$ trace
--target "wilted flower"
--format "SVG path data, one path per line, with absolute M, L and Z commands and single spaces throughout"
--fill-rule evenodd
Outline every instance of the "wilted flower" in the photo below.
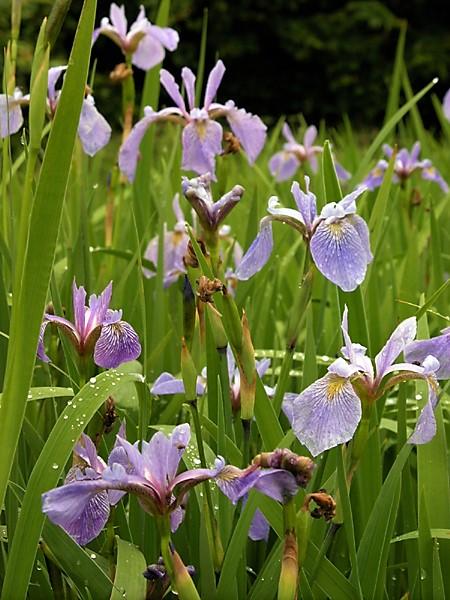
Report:
M 309 126 L 305 132 L 302 144 L 298 143 L 293 134 L 288 124 L 284 123 L 282 130 L 282 134 L 286 140 L 282 150 L 273 155 L 269 162 L 269 170 L 276 180 L 281 182 L 290 178 L 294 175 L 300 166 L 308 163 L 315 174 L 318 169 L 317 155 L 323 152 L 323 146 L 313 145 L 317 135 L 317 128 L 314 126 Z M 341 165 L 335 162 L 335 167 L 338 177 L 343 181 L 348 180 L 351 176 Z
M 420 152 L 420 143 L 416 141 L 410 153 L 406 148 L 402 148 L 398 153 L 395 158 L 393 181 L 402 183 L 414 173 L 418 171 L 421 173 L 422 179 L 436 182 L 445 194 L 449 189 L 447 184 L 438 171 L 429 159 L 418 160 Z M 383 180 L 385 172 L 388 167 L 388 161 L 383 159 L 378 162 L 376 166 L 369 174 L 364 182 L 368 189 L 373 190 L 380 186 Z M 385 144 L 382 149 L 389 160 L 392 156 L 393 150 L 389 145 Z
M 291 189 L 298 210 L 281 207 L 276 196 L 270 197 L 268 205 L 269 215 L 261 220 L 259 233 L 245 254 L 237 270 L 238 279 L 247 280 L 262 268 L 267 263 L 273 248 L 272 221 L 280 221 L 289 225 L 299 232 L 308 243 L 312 258 L 320 272 L 328 279 L 345 291 L 353 291 L 364 279 L 368 265 L 373 259 L 370 249 L 368 228 L 364 220 L 356 214 L 356 199 L 367 189 L 362 185 L 338 202 L 327 203 L 317 217 L 316 197 L 309 189 L 309 178 L 305 175 L 306 193 L 301 190 L 298 182 L 294 182 Z
M 345 344 L 341 351 L 344 357 L 336 359 L 328 368 L 328 373 L 308 387 L 296 397 L 291 395 L 283 401 L 283 410 L 288 418 L 297 437 L 315 456 L 328 449 L 348 441 L 352 438 L 361 419 L 361 396 L 364 402 L 373 402 L 389 389 L 403 380 L 416 379 L 423 379 L 427 381 L 429 390 L 428 402 L 418 419 L 415 430 L 409 441 L 418 444 L 427 443 L 434 435 L 436 426 L 433 411 L 436 401 L 437 382 L 435 374 L 439 366 L 438 361 L 432 356 L 427 356 L 421 366 L 410 363 L 393 363 L 416 336 L 416 318 L 412 317 L 401 322 L 394 331 L 385 345 L 375 358 L 375 370 L 364 346 L 352 343 L 348 333 L 348 311 L 345 307 L 342 323 L 342 331 Z M 392 376 L 384 380 L 387 375 Z M 395 371 L 400 373 L 394 376 Z
M 111 134 L 111 127 L 96 108 L 93 96 L 89 93 L 83 101 L 78 126 L 78 132 L 84 152 L 90 156 L 94 155 L 109 142 Z M 18 131 L 23 123 L 21 106 L 30 102 L 30 95 L 24 96 L 17 88 L 13 96 L 0 95 L 0 128 L 1 138 Z M 53 117 L 57 107 L 61 91 L 56 89 L 56 84 L 62 73 L 66 70 L 68 66 L 59 66 L 48 69 L 48 86 L 47 103 L 51 118 Z
M 133 128 L 127 139 L 121 147 L 119 155 L 119 165 L 121 170 L 130 180 L 134 179 L 141 141 L 149 126 L 156 121 L 170 120 L 183 124 L 182 142 L 183 146 L 183 157 L 182 168 L 201 174 L 209 172 L 215 179 L 215 157 L 222 152 L 223 128 L 215 119 L 222 117 L 227 119 L 232 130 L 241 143 L 250 163 L 254 162 L 262 149 L 266 136 L 266 127 L 259 117 L 236 107 L 233 101 L 229 100 L 224 104 L 214 103 L 213 101 L 225 71 L 223 63 L 219 60 L 210 73 L 206 87 L 203 108 L 195 107 L 195 74 L 187 67 L 182 68 L 182 77 L 188 100 L 188 109 L 173 76 L 162 68 L 160 75 L 161 83 L 176 105 L 156 112 L 148 105 L 144 110 L 144 117 Z
M 162 62 L 165 56 L 165 50 L 174 51 L 177 47 L 179 40 L 178 34 L 174 29 L 159 27 L 151 24 L 146 17 L 144 8 L 142 5 L 137 18 L 127 32 L 127 20 L 125 14 L 125 8 L 112 3 L 110 7 L 110 18 L 104 17 L 101 21 L 101 26 L 94 30 L 92 44 L 96 41 L 100 34 L 106 35 L 119 46 L 125 56 L 131 58 L 131 63 L 143 70 L 148 70 Z
M 163 272 L 164 274 L 163 279 L 164 287 L 168 287 L 176 281 L 180 274 L 186 273 L 186 267 L 183 260 L 188 248 L 189 238 L 185 228 L 185 218 L 179 204 L 179 196 L 177 193 L 173 200 L 173 211 L 176 218 L 176 222 L 172 231 L 164 230 L 163 253 Z M 145 252 L 144 257 L 156 266 L 158 261 L 159 236 L 155 236 L 149 243 Z M 155 276 L 156 272 L 143 268 L 144 275 L 149 278 Z
M 42 495 L 43 511 L 51 521 L 60 526 L 68 532 L 83 530 L 86 534 L 83 538 L 85 544 L 98 535 L 109 517 L 109 503 L 104 499 L 102 503 L 92 501 L 100 498 L 99 494 L 115 491 L 136 494 L 142 509 L 154 516 L 170 515 L 172 531 L 176 530 L 184 518 L 183 502 L 189 489 L 198 484 L 216 476 L 223 467 L 224 463 L 222 459 L 216 459 L 215 467 L 211 469 L 196 469 L 185 471 L 177 475 L 180 460 L 190 440 L 190 428 L 188 424 L 177 425 L 169 437 L 158 431 L 149 442 L 143 442 L 142 453 L 138 449 L 137 444 L 133 445 L 118 435 L 117 443 L 108 460 L 108 466 L 103 469 L 97 478 L 89 479 L 75 479 Z M 84 523 L 83 518 L 89 520 Z
M 105 368 L 115 368 L 124 362 L 136 359 L 141 354 L 141 347 L 138 336 L 130 324 L 122 320 L 122 310 L 113 310 L 109 309 L 112 293 L 112 281 L 99 296 L 91 295 L 89 299 L 89 306 L 85 306 L 86 294 L 84 287 L 77 288 L 75 280 L 72 287 L 74 321 L 73 323 L 65 318 L 46 313 L 41 328 L 37 355 L 40 359 L 46 362 L 50 361 L 44 350 L 44 333 L 48 324 L 52 323 L 61 328 L 74 346 L 80 356 L 88 356 L 93 352 L 94 362 L 99 366 Z

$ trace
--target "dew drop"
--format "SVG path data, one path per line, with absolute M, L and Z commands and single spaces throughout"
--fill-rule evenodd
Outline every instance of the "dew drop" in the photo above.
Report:
M 52 469 L 55 470 L 56 470 L 60 467 L 59 466 L 57 463 L 53 463 L 52 465 Z
M 28 395 L 28 399 L 32 399 L 33 396 L 30 392 Z
M 90 379 L 90 383 L 93 384 L 95 384 L 97 380 L 96 381 L 96 377 L 91 377 Z
M 91 559 L 96 559 L 97 557 L 98 556 L 94 553 L 91 553 L 90 556 Z
M 72 399 L 71 401 L 70 399 L 67 404 L 68 404 L 68 406 L 72 405 L 73 403 Z
M 65 420 L 67 420 L 68 419 L 68 415 L 64 415 L 63 418 Z

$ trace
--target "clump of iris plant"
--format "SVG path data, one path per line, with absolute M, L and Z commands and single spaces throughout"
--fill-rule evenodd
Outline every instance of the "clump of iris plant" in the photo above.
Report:
M 353 291 L 364 279 L 368 265 L 373 258 L 370 248 L 368 227 L 364 220 L 356 214 L 356 199 L 366 191 L 366 186 L 360 186 L 340 201 L 326 204 L 318 216 L 317 211 L 316 197 L 309 189 L 309 178 L 305 175 L 306 193 L 302 191 L 298 182 L 294 182 L 291 189 L 298 210 L 281 207 L 276 196 L 270 198 L 268 204 L 268 215 L 261 220 L 259 233 L 245 254 L 237 270 L 238 279 L 247 280 L 260 270 L 268 261 L 273 249 L 272 221 L 280 221 L 289 225 L 302 235 L 308 246 L 313 260 L 320 272 L 328 279 L 345 291 Z
M 148 443 L 143 441 L 141 451 L 118 434 L 115 447 L 108 458 L 107 466 L 99 459 L 99 466 L 88 471 L 88 477 L 73 476 L 61 486 L 42 494 L 42 510 L 52 522 L 60 526 L 75 539 L 87 543 L 99 535 L 108 520 L 111 505 L 121 499 L 115 494 L 131 493 L 135 494 L 143 510 L 157 518 L 169 518 L 172 531 L 176 530 L 184 518 L 184 502 L 188 491 L 194 486 L 215 477 L 225 465 L 223 459 L 217 459 L 214 468 L 208 469 L 200 468 L 177 473 L 180 461 L 190 440 L 190 428 L 188 423 L 176 426 L 169 437 L 158 431 Z M 87 462 L 87 451 L 83 451 L 82 458 Z M 95 460 L 93 456 L 88 461 Z
M 100 27 L 94 30 L 92 44 L 96 41 L 101 34 L 110 38 L 122 51 L 125 56 L 134 65 L 141 69 L 146 71 L 162 62 L 165 56 L 165 50 L 174 51 L 177 47 L 179 40 L 178 32 L 171 28 L 152 25 L 145 15 L 144 7 L 142 5 L 136 20 L 129 28 L 125 14 L 125 7 L 112 3 L 110 7 L 110 18 L 104 17 L 101 21 Z
M 194 171 L 199 174 L 210 173 L 215 180 L 215 157 L 222 153 L 223 127 L 217 120 L 222 117 L 226 118 L 234 134 L 238 139 L 246 154 L 250 163 L 254 162 L 264 146 L 266 135 L 266 127 L 259 117 L 236 107 L 232 99 L 223 104 L 213 102 L 225 71 L 224 63 L 220 59 L 211 71 L 207 82 L 203 106 L 198 108 L 195 104 L 195 74 L 187 67 L 182 68 L 182 79 L 186 92 L 188 104 L 187 108 L 174 77 L 163 68 L 160 73 L 161 84 L 165 89 L 176 105 L 155 112 L 149 105 L 144 110 L 144 116 L 133 128 L 130 134 L 121 147 L 119 155 L 119 167 L 131 182 L 134 178 L 139 154 L 139 146 L 149 126 L 158 121 L 171 121 L 183 125 L 182 140 L 183 152 L 182 169 Z
M 302 143 L 299 143 L 295 138 L 288 124 L 284 123 L 282 129 L 282 133 L 286 141 L 283 146 L 282 150 L 274 154 L 269 162 L 269 170 L 278 182 L 284 181 L 290 179 L 297 171 L 302 166 L 309 165 L 314 174 L 318 172 L 318 163 L 317 156 L 323 152 L 323 146 L 313 145 L 317 135 L 317 129 L 313 124 L 306 129 Z M 350 174 L 338 163 L 334 162 L 336 173 L 341 181 L 345 181 L 350 178 Z
M 84 151 L 88 156 L 93 156 L 109 142 L 111 135 L 111 127 L 105 119 L 96 108 L 92 94 L 88 93 L 83 101 L 78 128 L 78 134 Z M 13 96 L 0 95 L 0 127 L 1 137 L 5 137 L 18 131 L 23 124 L 23 118 L 21 106 L 29 103 L 30 95 L 23 96 L 20 90 L 16 90 Z M 53 118 L 56 111 L 61 91 L 56 89 L 56 85 L 62 73 L 66 70 L 68 66 L 59 66 L 48 69 L 48 83 L 47 104 L 50 117 Z
M 439 367 L 439 362 L 435 357 L 427 355 L 420 366 L 411 362 L 395 363 L 396 358 L 413 342 L 416 335 L 416 318 L 412 317 L 400 322 L 384 346 L 375 358 L 375 370 L 364 346 L 352 342 L 348 333 L 348 312 L 346 307 L 343 314 L 342 329 L 345 344 L 341 351 L 344 358 L 338 358 L 329 366 L 327 374 L 309 386 L 296 397 L 291 395 L 283 401 L 283 409 L 290 422 L 297 437 L 309 450 L 313 456 L 352 439 L 361 420 L 362 410 L 371 406 L 390 389 L 403 381 L 414 379 L 422 379 L 427 382 L 429 391 L 428 400 L 418 419 L 414 432 L 409 439 L 409 443 L 422 444 L 431 440 L 437 430 L 433 410 L 437 402 L 437 386 L 436 373 Z
M 449 188 L 439 171 L 433 166 L 431 160 L 427 159 L 419 160 L 420 149 L 420 142 L 415 142 L 410 153 L 406 148 L 400 149 L 395 158 L 393 181 L 402 184 L 416 172 L 420 172 L 422 179 L 434 182 L 438 184 L 443 192 L 447 193 Z M 382 158 L 365 179 L 364 183 L 370 191 L 379 187 L 383 181 L 384 175 L 388 167 L 388 161 Z M 389 145 L 385 144 L 383 148 L 384 153 L 389 160 L 392 156 L 393 150 Z
M 65 318 L 46 313 L 41 327 L 38 349 L 38 357 L 45 362 L 50 362 L 49 358 L 45 352 L 44 343 L 44 333 L 49 323 L 54 324 L 63 331 L 75 348 L 80 357 L 84 358 L 93 354 L 94 362 L 99 366 L 105 368 L 115 368 L 124 362 L 136 359 L 141 354 L 141 347 L 137 333 L 130 324 L 122 320 L 122 310 L 109 310 L 112 294 L 112 281 L 99 296 L 92 294 L 86 307 L 86 291 L 83 286 L 78 287 L 74 281 L 72 288 L 74 321 L 72 322 Z

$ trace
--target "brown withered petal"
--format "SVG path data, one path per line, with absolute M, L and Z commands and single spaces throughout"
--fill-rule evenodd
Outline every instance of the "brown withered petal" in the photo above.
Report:
M 318 519 L 322 517 L 327 521 L 331 520 L 336 515 L 336 503 L 333 497 L 327 493 L 323 488 L 317 492 L 306 495 L 302 509 L 310 512 L 311 516 Z M 312 500 L 317 506 L 310 511 L 310 504 Z
M 229 154 L 234 154 L 240 151 L 241 148 L 240 139 L 231 132 L 226 131 L 223 136 L 224 147 L 223 152 L 224 155 Z
M 198 268 L 199 264 L 193 247 L 191 241 L 188 241 L 187 251 L 183 258 L 183 261 L 186 267 Z M 207 257 L 208 253 L 205 245 L 203 241 L 197 238 L 197 242 L 204 256 Z
M 252 463 L 260 466 L 278 469 L 283 469 L 292 473 L 296 478 L 297 484 L 301 487 L 306 487 L 310 480 L 316 464 L 309 457 L 300 456 L 287 449 L 277 449 L 272 452 L 262 453 L 256 456 Z
M 198 281 L 197 295 L 201 301 L 205 302 L 211 302 L 214 294 L 223 290 L 224 286 L 220 280 L 216 278 L 212 279 L 212 280 L 202 275 Z
M 114 68 L 109 74 L 109 78 L 112 83 L 120 83 L 132 75 L 133 72 L 131 67 L 128 66 L 124 63 L 118 63 Z

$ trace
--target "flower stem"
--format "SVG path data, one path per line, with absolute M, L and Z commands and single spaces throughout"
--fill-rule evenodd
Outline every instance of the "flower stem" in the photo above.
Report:
M 206 507 L 209 518 L 206 522 L 210 530 L 210 541 L 214 564 L 216 571 L 220 570 L 223 560 L 224 553 L 220 535 L 214 513 L 213 503 L 211 495 L 211 491 L 208 483 L 206 480 L 203 484 L 204 493 L 206 500 Z M 197 404 L 197 400 L 189 402 L 193 418 L 197 444 L 202 468 L 207 468 L 206 458 L 204 450 L 200 418 Z
M 278 600 L 296 600 L 298 589 L 298 549 L 296 533 L 296 516 L 295 499 L 291 498 L 283 507 L 283 514 L 285 535 L 280 577 L 278 589 Z

